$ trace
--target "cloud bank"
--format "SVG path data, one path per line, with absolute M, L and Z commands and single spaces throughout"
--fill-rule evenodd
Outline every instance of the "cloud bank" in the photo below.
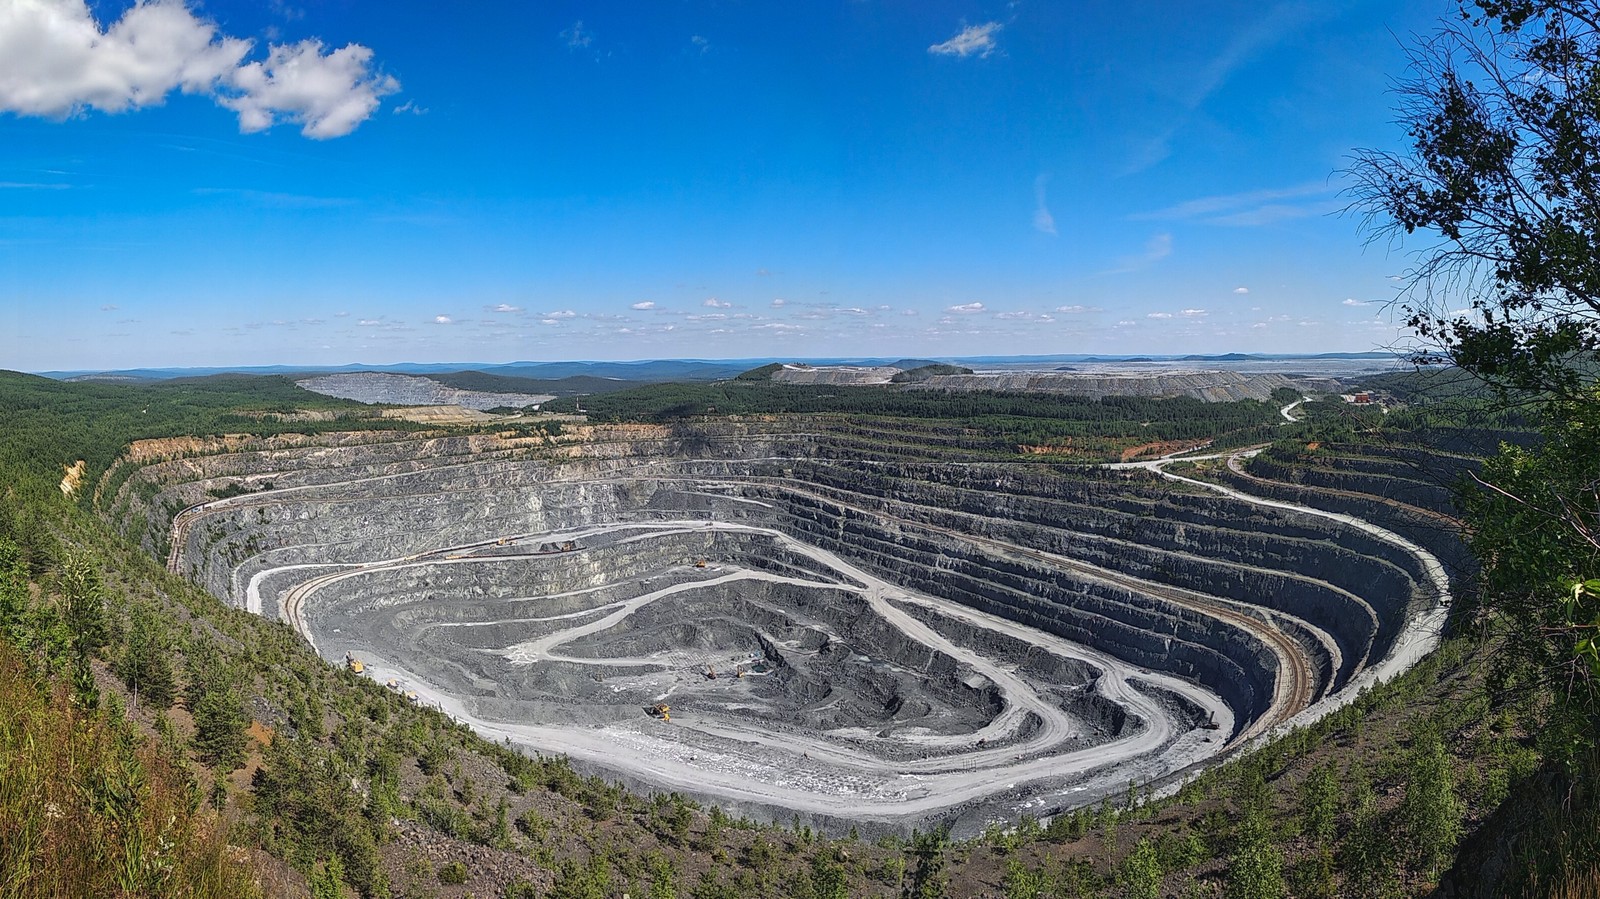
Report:
M 247 60 L 255 46 L 253 40 L 220 34 L 215 26 L 197 17 L 184 0 L 150 0 L 133 5 L 115 22 L 104 29 L 83 0 L 5 0 L 0 3 L 0 112 L 61 119 L 92 111 L 119 113 L 162 104 L 174 91 L 207 96 L 238 115 L 241 132 L 261 131 L 283 122 L 299 125 L 304 136 L 322 140 L 349 134 L 378 108 L 382 97 L 400 90 L 398 81 L 375 70 L 372 50 L 356 43 L 329 52 L 318 39 L 269 46 L 265 59 Z

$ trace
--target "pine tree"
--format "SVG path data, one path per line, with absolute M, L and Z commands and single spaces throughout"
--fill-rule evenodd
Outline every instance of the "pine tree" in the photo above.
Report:
M 343 884 L 343 868 L 337 853 L 331 855 L 322 870 L 314 872 L 310 880 L 310 888 L 312 899 L 345 899 L 346 894 Z
M 1430 733 L 1420 740 L 1411 755 L 1406 795 L 1399 809 L 1400 822 L 1404 827 L 1417 863 L 1435 877 L 1442 866 L 1449 861 L 1461 832 L 1462 806 L 1455 793 L 1451 760 L 1437 735 Z
M 1363 768 L 1356 764 L 1347 780 L 1352 801 L 1353 826 L 1342 850 L 1340 867 L 1344 874 L 1345 894 L 1355 899 L 1389 899 L 1400 895 L 1393 857 L 1394 842 L 1388 826 L 1377 806 L 1370 782 Z
M 117 666 L 117 673 L 142 704 L 159 709 L 170 708 L 175 694 L 175 682 L 170 656 L 170 641 L 159 619 L 147 608 L 139 606 L 134 608 L 123 654 Z
M 1302 809 L 1301 822 L 1303 833 L 1321 847 L 1334 837 L 1338 807 L 1338 785 L 1330 765 L 1323 764 L 1316 767 L 1306 779 L 1301 788 Z
M 1236 835 L 1236 848 L 1228 866 L 1226 895 L 1231 899 L 1281 899 L 1285 894 L 1282 853 L 1272 838 L 1267 817 L 1268 800 L 1261 774 L 1253 769 L 1246 773 L 1245 781 L 1241 785 L 1244 818 Z
M 926 833 L 913 832 L 911 851 L 917 856 L 917 862 L 905 895 L 910 899 L 944 899 L 948 894 L 949 886 L 945 855 L 948 843 L 946 834 L 942 829 Z
M 815 899 L 849 899 L 848 881 L 843 866 L 839 864 L 836 851 L 830 848 L 818 852 L 813 859 L 811 877 Z
M 1141 838 L 1124 863 L 1123 874 L 1129 899 L 1159 899 L 1163 872 L 1155 844 L 1146 838 Z
M 219 680 L 208 684 L 192 711 L 195 728 L 193 746 L 198 756 L 204 761 L 223 770 L 232 771 L 243 761 L 245 746 L 245 727 L 249 724 L 239 696 L 234 687 Z
M 678 899 L 677 873 L 671 861 L 655 852 L 649 859 L 648 864 L 651 880 L 646 899 Z
M 21 548 L 6 538 L 0 537 L 0 634 L 9 635 L 25 614 L 28 603 L 28 575 Z

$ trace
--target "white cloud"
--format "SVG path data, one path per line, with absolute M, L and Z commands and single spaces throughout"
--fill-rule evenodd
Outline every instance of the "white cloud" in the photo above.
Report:
M 1282 188 L 1266 189 L 1226 195 L 1217 195 L 1190 200 L 1161 210 L 1129 216 L 1136 220 L 1184 220 L 1197 219 L 1209 224 L 1239 226 L 1258 226 L 1337 210 L 1343 205 L 1331 196 L 1338 190 L 1334 185 L 1319 181 Z
M 1202 317 L 1207 315 L 1207 310 L 1195 308 L 1187 308 L 1182 310 L 1180 314 L 1185 317 L 1195 318 L 1196 317 Z
M 249 41 L 218 37 L 215 27 L 199 20 L 181 2 L 157 2 L 135 5 L 104 32 L 83 0 L 9 0 L 0 7 L 0 108 L 23 115 L 65 117 L 86 108 L 115 112 L 160 103 L 176 88 L 190 94 L 209 91 L 242 61 L 251 46 Z
M 968 26 L 953 37 L 941 43 L 935 44 L 928 48 L 929 54 L 953 56 L 964 58 L 976 55 L 983 59 L 992 54 L 996 48 L 994 35 L 1003 28 L 1001 23 L 992 21 L 979 25 Z
M 700 35 L 691 35 L 690 40 L 692 47 L 702 54 L 708 51 L 710 47 L 710 43 L 708 39 Z
M 100 307 L 100 311 L 105 312 L 109 312 L 118 310 L 119 306 L 112 304 L 105 304 Z
M 492 311 L 498 313 L 519 313 L 523 311 L 522 308 L 511 304 L 502 303 L 492 307 Z
M 643 311 L 651 310 L 656 308 L 656 303 L 652 301 L 642 301 L 631 304 L 630 308 L 634 310 Z
M 428 114 L 429 110 L 416 104 L 414 100 L 409 100 L 391 110 L 395 114 L 410 114 L 419 116 Z
M 1243 286 L 1241 286 L 1234 289 L 1232 293 L 1239 295 L 1245 295 L 1250 292 L 1248 288 Z
M 205 95 L 239 114 L 241 132 L 260 131 L 280 121 L 299 123 L 305 136 L 322 139 L 349 134 L 379 106 L 379 98 L 400 89 L 397 80 L 373 71 L 371 50 L 355 43 L 325 54 L 321 43 L 313 38 L 290 45 L 270 45 L 265 61 L 244 61 L 254 47 L 253 41 L 220 34 L 214 25 L 195 16 L 184 0 L 151 0 L 134 5 L 104 30 L 83 0 L 8 0 L 0 5 L 0 111 L 62 119 L 91 109 L 112 114 L 163 103 L 173 91 Z
M 319 40 L 309 39 L 296 44 L 272 46 L 266 61 L 244 64 L 229 77 L 232 86 L 243 93 L 220 99 L 223 105 L 239 113 L 242 132 L 262 131 L 281 121 L 298 123 L 304 136 L 322 139 L 347 135 L 378 108 L 382 96 L 396 92 L 401 85 L 394 78 L 371 71 L 372 50 L 354 43 L 325 54 Z
M 1072 314 L 1080 314 L 1098 312 L 1104 311 L 1098 307 L 1082 305 L 1065 305 L 1056 307 L 1055 311 L 1059 313 Z
M 550 319 L 570 319 L 576 317 L 577 313 L 572 310 L 561 310 L 544 313 L 544 317 Z
M 1138 271 L 1164 259 L 1172 253 L 1172 238 L 1170 233 L 1159 233 L 1152 236 L 1146 243 L 1143 252 L 1137 255 L 1122 257 L 1114 269 L 1109 270 L 1106 274 L 1120 274 Z
M 1363 301 L 1352 298 L 1348 298 L 1342 301 L 1342 306 L 1359 307 L 1370 305 L 1373 301 Z
M 381 325 L 382 323 L 380 319 L 362 319 L 358 321 L 358 326 L 373 327 Z
M 453 323 L 452 318 L 447 315 L 441 314 L 435 316 L 433 320 L 435 324 L 447 325 Z
M 568 47 L 576 49 L 588 47 L 592 43 L 593 37 L 592 32 L 585 31 L 582 20 L 578 20 L 568 29 L 562 31 L 560 35 L 566 42 Z
M 980 313 L 986 310 L 983 302 L 973 302 L 968 304 L 953 305 L 946 308 L 946 312 L 961 315 L 966 315 Z
M 702 302 L 702 306 L 709 308 L 731 308 L 733 304 L 729 302 L 723 301 L 715 297 L 711 297 Z
M 1146 317 L 1152 319 L 1172 319 L 1174 314 L 1166 312 L 1151 312 L 1153 313 L 1148 313 Z
M 781 308 L 786 305 L 787 301 L 783 298 L 774 298 L 769 305 L 773 308 Z
M 1036 206 L 1033 218 L 1033 224 L 1036 230 L 1052 236 L 1058 236 L 1054 218 L 1047 205 L 1046 190 L 1050 175 L 1040 174 L 1035 178 L 1035 192 Z
M 1251 325 L 1251 329 L 1264 329 L 1268 327 L 1268 324 L 1265 322 L 1258 322 Z

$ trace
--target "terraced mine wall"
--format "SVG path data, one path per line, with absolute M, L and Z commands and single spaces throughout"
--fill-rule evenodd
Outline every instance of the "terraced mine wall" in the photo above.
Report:
M 1382 480 L 1300 465 L 1287 465 L 1271 460 L 1260 462 L 1253 460 L 1241 470 L 1233 468 L 1218 469 L 1215 476 L 1220 482 L 1262 496 L 1363 518 L 1402 536 L 1433 553 L 1458 581 L 1466 581 L 1478 567 L 1462 539 L 1448 490 L 1419 490 L 1423 486 L 1412 480 L 1396 486 L 1386 486 Z M 1440 501 L 1442 505 L 1420 505 Z
M 799 812 L 824 825 L 859 821 L 895 830 L 941 821 L 977 826 L 994 816 L 1094 800 L 1192 765 L 1339 690 L 1390 653 L 1412 616 L 1436 600 L 1421 559 L 1393 543 L 1321 516 L 1176 488 L 1147 473 L 945 461 L 946 448 L 909 444 L 899 453 L 849 434 L 796 434 L 771 426 L 692 429 L 622 428 L 551 438 L 331 436 L 130 464 L 103 485 L 100 508 L 178 570 L 229 602 L 291 622 L 331 661 L 359 655 L 495 737 L 573 756 L 632 783 L 686 790 L 760 816 Z M 663 729 L 640 713 L 667 697 L 676 727 Z M 1301 491 L 1232 474 L 1246 491 Z M 616 750 L 586 756 L 595 733 Z

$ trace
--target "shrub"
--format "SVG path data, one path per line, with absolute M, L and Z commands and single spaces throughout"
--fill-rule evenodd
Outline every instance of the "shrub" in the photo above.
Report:
M 466 882 L 468 873 L 464 862 L 457 860 L 442 865 L 438 870 L 437 876 L 440 883 L 450 885 L 460 885 Z

